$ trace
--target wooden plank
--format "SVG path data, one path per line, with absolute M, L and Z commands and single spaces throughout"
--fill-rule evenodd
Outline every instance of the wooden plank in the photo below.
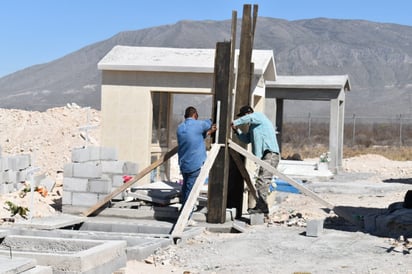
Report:
M 265 162 L 246 150 L 241 147 L 235 143 L 230 139 L 228 143 L 230 148 L 236 151 L 244 156 L 249 159 L 258 164 L 262 167 L 268 170 L 277 176 L 290 184 L 299 190 L 304 194 L 312 198 L 329 209 L 334 211 L 337 215 L 343 218 L 353 224 L 358 225 L 356 221 L 352 216 L 342 209 L 336 207 L 332 204 L 326 201 L 316 194 L 301 184 L 300 184 L 291 178 L 285 175 L 269 164 Z
M 229 147 L 256 163 L 267 170 L 268 170 L 274 174 L 278 177 L 289 183 L 303 193 L 313 198 L 325 206 L 331 209 L 335 206 L 327 202 L 321 198 L 316 194 L 297 182 L 291 178 L 278 171 L 278 170 L 269 164 L 265 162 L 246 150 L 235 143 L 233 141 L 229 140 Z
M 212 144 L 212 147 L 209 153 L 205 162 L 202 167 L 199 175 L 195 182 L 187 200 L 184 205 L 177 221 L 172 228 L 170 235 L 175 239 L 180 238 L 187 223 L 190 215 L 196 202 L 200 192 L 201 188 L 209 174 L 209 172 L 213 165 L 216 157 L 218 154 L 222 145 L 218 144 Z
M 241 26 L 241 30 L 238 61 L 236 76 L 237 74 L 236 84 L 236 88 L 234 100 L 234 109 L 232 113 L 237 113 L 242 106 L 251 104 L 251 84 L 252 74 L 251 70 L 252 50 L 253 45 L 252 38 L 252 32 L 251 5 L 245 4 L 243 7 L 243 12 Z M 239 185 L 239 181 L 243 180 L 239 170 L 234 162 L 230 159 L 229 164 L 228 198 L 227 207 L 232 208 L 236 208 L 237 218 L 241 217 L 243 209 L 243 204 L 244 184 Z M 243 145 L 239 140 L 239 145 Z
M 231 42 L 218 42 L 216 45 L 215 64 L 214 71 L 214 103 L 217 107 L 216 116 L 216 123 L 220 133 L 215 135 L 216 144 L 221 144 L 226 143 L 226 139 L 228 135 L 230 127 L 230 119 L 227 119 L 231 112 L 231 106 L 230 99 L 231 93 L 229 92 L 230 80 L 230 68 L 231 46 Z M 218 154 L 213 167 L 209 175 L 208 193 L 207 212 L 207 221 L 210 223 L 224 223 L 226 218 L 228 174 L 227 168 L 229 160 L 229 155 L 228 148 L 224 147 Z M 220 101 L 220 109 L 218 106 Z
M 257 192 L 255 187 L 250 178 L 250 176 L 243 163 L 242 160 L 237 152 L 231 149 L 229 151 L 232 157 L 242 176 L 246 183 L 249 188 L 249 190 L 254 199 L 257 201 Z
M 168 160 L 174 155 L 176 154 L 178 150 L 178 146 L 176 146 L 168 152 L 163 155 L 156 161 L 144 169 L 135 176 L 129 181 L 113 191 L 103 199 L 98 201 L 97 203 L 82 213 L 82 215 L 87 217 L 88 216 L 110 201 L 111 199 L 119 194 L 134 184 L 153 170 Z

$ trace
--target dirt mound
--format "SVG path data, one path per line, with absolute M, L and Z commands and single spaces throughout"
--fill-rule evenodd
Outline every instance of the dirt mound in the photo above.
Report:
M 21 154 L 30 154 L 32 158 L 32 166 L 39 167 L 42 172 L 54 177 L 56 177 L 58 172 L 62 171 L 64 164 L 70 161 L 72 148 L 85 145 L 85 132 L 79 128 L 88 125 L 100 125 L 100 112 L 96 110 L 88 108 L 81 108 L 73 103 L 64 107 L 50 109 L 44 112 L 18 110 L 12 109 L 0 109 L 0 145 L 2 149 L 3 156 Z M 95 144 L 99 144 L 100 136 L 100 126 L 89 131 L 89 135 Z
M 343 159 L 343 167 L 345 171 L 352 172 L 377 173 L 382 179 L 391 178 L 404 178 L 410 176 L 412 173 L 412 161 L 396 161 L 390 160 L 381 155 L 371 154 L 367 154 L 349 158 Z
M 29 191 L 23 198 L 19 196 L 25 187 L 22 183 L 17 192 L 6 194 L 2 194 L 0 198 L 0 218 L 7 218 L 12 216 L 9 206 L 4 202 L 8 201 L 17 206 L 24 208 L 29 208 L 33 210 L 27 213 L 27 217 L 42 217 L 57 214 L 53 207 L 61 198 L 62 174 L 64 164 L 70 162 L 72 148 L 77 147 L 84 146 L 86 143 L 85 139 L 86 135 L 85 131 L 80 130 L 82 126 L 93 125 L 98 126 L 87 133 L 90 141 L 89 145 L 99 145 L 100 135 L 100 112 L 96 110 L 88 108 L 82 108 L 74 104 L 69 104 L 64 107 L 50 109 L 44 112 L 18 110 L 14 109 L 0 109 L 0 144 L 2 153 L 2 157 L 24 154 L 31 154 L 32 166 L 40 168 L 38 174 L 45 174 L 56 181 L 56 188 L 45 197 L 34 191 L 33 200 Z M 15 217 L 17 222 L 21 217 L 18 213 Z

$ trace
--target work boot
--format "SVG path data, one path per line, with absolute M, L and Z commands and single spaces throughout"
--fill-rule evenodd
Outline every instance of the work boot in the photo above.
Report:
M 250 208 L 247 210 L 249 214 L 260 214 L 258 213 L 268 214 L 269 212 L 269 210 L 267 208 L 263 209 L 262 208 L 254 207 L 255 208 Z

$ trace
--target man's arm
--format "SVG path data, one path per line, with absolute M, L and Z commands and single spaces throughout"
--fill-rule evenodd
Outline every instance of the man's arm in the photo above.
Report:
M 249 133 L 243 133 L 241 130 L 241 129 L 234 125 L 234 122 L 231 123 L 231 128 L 233 129 L 235 134 L 239 139 L 241 141 L 245 143 L 250 143 L 250 140 Z
M 212 124 L 211 128 L 207 131 L 206 135 L 208 136 L 209 134 L 209 136 L 215 132 L 216 132 L 217 128 L 216 124 Z

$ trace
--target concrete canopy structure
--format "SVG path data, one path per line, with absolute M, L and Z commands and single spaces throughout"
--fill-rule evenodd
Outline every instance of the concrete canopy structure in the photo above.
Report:
M 343 149 L 344 105 L 345 107 L 345 92 L 350 90 L 350 84 L 348 75 L 335 75 L 331 76 L 277 76 L 276 81 L 266 81 L 266 96 L 267 100 L 275 99 L 276 105 L 276 124 L 280 130 L 283 122 L 283 100 L 300 100 L 323 101 L 330 101 L 329 148 L 330 156 L 329 169 L 336 173 L 342 167 Z
M 174 103 L 172 94 L 186 94 L 209 95 L 213 94 L 213 89 L 215 49 L 195 49 L 115 46 L 98 64 L 98 69 L 102 71 L 102 107 L 102 132 L 101 142 L 103 146 L 114 147 L 118 150 L 119 159 L 137 162 L 140 169 L 147 167 L 161 155 L 175 145 L 175 128 L 173 128 L 171 110 Z M 252 105 L 256 108 L 263 111 L 264 101 L 259 99 L 264 97 L 264 81 L 276 79 L 275 64 L 272 50 L 254 50 L 252 56 L 254 64 L 254 71 L 252 87 Z
M 103 146 L 114 147 L 118 150 L 120 160 L 132 161 L 138 163 L 140 169 L 147 167 L 163 153 L 176 145 L 175 132 L 175 127 L 172 122 L 173 95 L 178 94 L 213 95 L 213 89 L 215 49 L 200 49 L 145 47 L 115 46 L 98 64 L 98 69 L 102 71 L 102 107 L 102 132 L 101 142 Z M 283 122 L 283 100 L 317 100 L 330 101 L 331 114 L 330 119 L 329 148 L 331 155 L 330 170 L 337 172 L 342 163 L 342 158 L 345 92 L 350 90 L 348 75 L 328 76 L 277 76 L 275 62 L 272 50 L 253 50 L 252 59 L 254 66 L 254 73 L 252 79 L 251 105 L 258 111 L 265 111 L 275 124 L 280 130 Z M 275 105 L 269 109 L 265 110 L 265 98 Z M 238 50 L 235 55 L 237 60 Z M 235 61 L 235 72 L 237 66 Z

